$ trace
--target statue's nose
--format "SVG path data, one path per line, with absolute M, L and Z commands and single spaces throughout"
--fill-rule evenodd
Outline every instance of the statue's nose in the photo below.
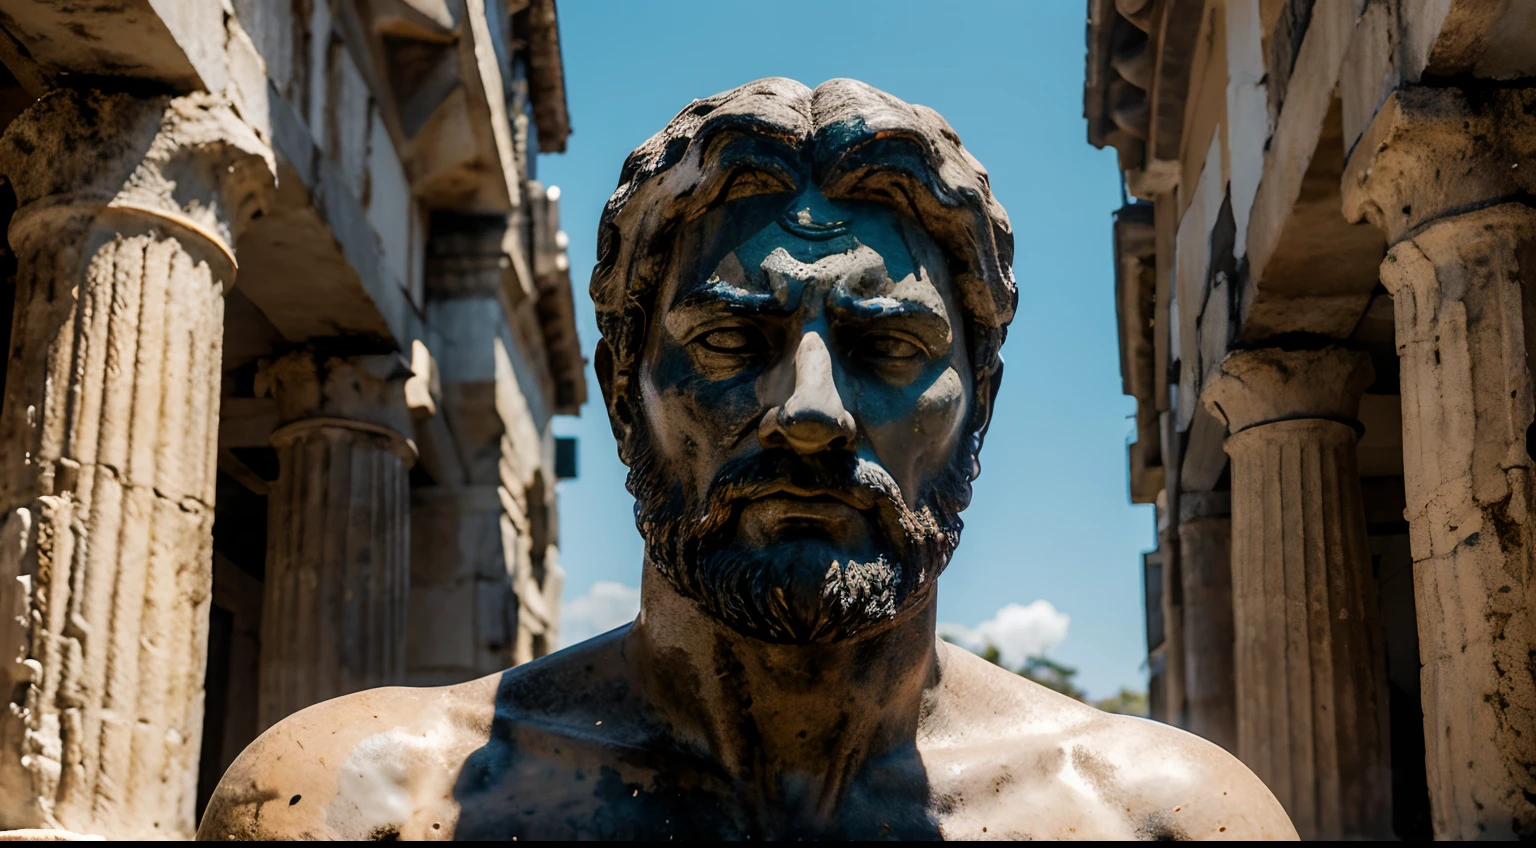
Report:
M 845 407 L 835 381 L 832 356 L 821 333 L 807 332 L 802 337 L 787 366 L 792 372 L 793 384 L 788 398 L 766 412 L 759 426 L 759 438 L 764 447 L 775 448 L 787 447 L 803 455 L 838 449 L 852 449 L 856 440 L 856 426 L 852 415 Z

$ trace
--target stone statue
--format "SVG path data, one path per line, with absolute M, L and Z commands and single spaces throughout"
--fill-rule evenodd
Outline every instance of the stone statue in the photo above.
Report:
M 603 216 L 591 289 L 602 334 L 594 360 L 646 547 L 641 613 L 633 624 L 497 676 L 443 689 L 382 688 L 335 699 L 290 716 L 254 742 L 224 776 L 199 830 L 203 838 L 1295 838 L 1285 812 L 1257 778 L 1222 749 L 1164 724 L 1100 713 L 935 639 L 936 580 L 956 548 L 1003 367 L 998 354 L 1016 304 L 1010 226 L 981 168 L 940 115 L 851 80 L 831 80 L 813 91 L 788 79 L 765 79 L 692 104 L 629 157 Z

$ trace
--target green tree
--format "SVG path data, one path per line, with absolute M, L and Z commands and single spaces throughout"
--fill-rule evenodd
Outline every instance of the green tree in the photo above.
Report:
M 1101 700 L 1095 703 L 1095 707 L 1105 712 L 1143 717 L 1148 717 L 1148 697 L 1146 693 L 1135 691 L 1122 687 L 1117 694 Z
M 1027 658 L 1023 667 L 1015 672 L 1027 679 L 1074 699 L 1086 702 L 1086 694 L 1074 683 L 1074 678 L 1078 671 L 1076 667 L 1070 667 L 1041 656 Z

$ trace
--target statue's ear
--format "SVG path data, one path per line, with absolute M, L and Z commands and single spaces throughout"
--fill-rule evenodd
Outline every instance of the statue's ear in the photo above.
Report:
M 595 347 L 593 365 L 605 404 L 613 433 L 618 445 L 621 461 L 629 462 L 628 449 L 634 423 L 626 387 L 622 395 L 615 383 L 615 363 L 613 353 L 607 339 L 600 339 Z

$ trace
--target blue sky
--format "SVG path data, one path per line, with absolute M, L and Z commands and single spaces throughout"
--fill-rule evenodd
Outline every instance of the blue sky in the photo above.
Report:
M 624 157 L 692 100 L 765 76 L 789 76 L 812 86 L 835 77 L 854 77 L 942 113 L 985 167 L 1015 229 L 1020 306 L 1004 350 L 1005 377 L 960 548 L 940 584 L 940 620 L 970 627 L 994 618 L 1003 606 L 1044 600 L 1071 619 L 1066 635 L 1047 655 L 1080 668 L 1079 681 L 1093 696 L 1107 696 L 1123 685 L 1144 688 L 1140 552 L 1154 544 L 1152 510 L 1127 503 L 1125 450 L 1135 403 L 1120 395 L 1109 217 L 1121 201 L 1114 154 L 1089 147 L 1081 115 L 1086 5 L 1080 0 L 933 3 L 896 0 L 748 2 L 560 0 L 559 9 L 572 132 L 567 153 L 539 157 L 540 181 L 560 187 L 583 350 L 589 356 L 598 336 L 587 289 L 601 207 L 614 188 Z M 580 441 L 580 477 L 560 484 L 561 549 L 567 616 L 586 614 L 595 581 L 639 585 L 642 548 L 606 417 L 589 367 L 589 400 L 580 418 L 558 419 L 554 429 Z

